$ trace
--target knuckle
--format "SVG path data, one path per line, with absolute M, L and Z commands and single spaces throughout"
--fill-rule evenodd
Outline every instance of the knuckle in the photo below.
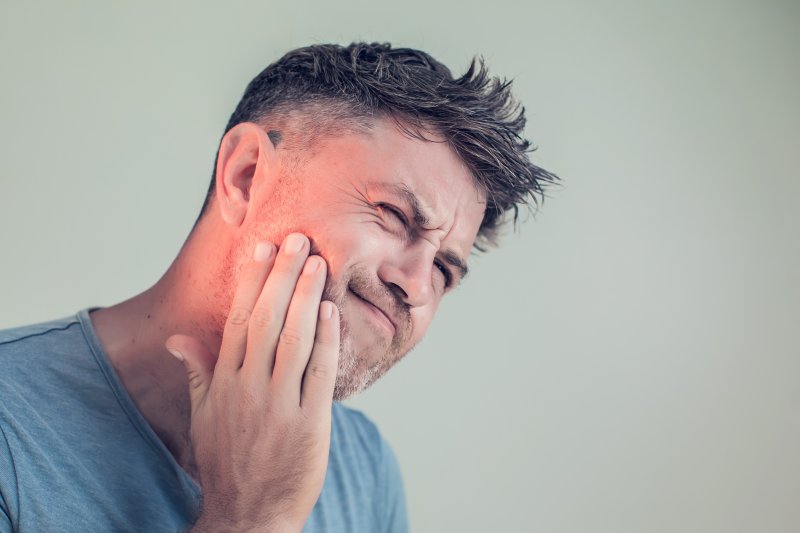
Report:
M 275 319 L 275 314 L 273 310 L 267 307 L 259 307 L 254 310 L 252 317 L 252 321 L 254 325 L 260 328 L 266 327 L 273 323 Z
M 251 314 L 249 310 L 245 307 L 236 305 L 232 307 L 230 312 L 228 316 L 228 323 L 235 326 L 241 326 L 247 324 L 249 320 Z
M 188 379 L 188 383 L 191 390 L 195 390 L 199 389 L 203 385 L 204 381 L 201 375 L 197 371 L 193 370 L 189 370 L 187 374 Z
M 330 365 L 328 365 L 317 363 L 313 363 L 308 369 L 309 374 L 314 378 L 323 379 L 329 378 L 335 371 Z
M 280 334 L 280 342 L 286 346 L 297 347 L 302 346 L 306 343 L 304 335 L 296 329 L 288 327 L 284 327 Z

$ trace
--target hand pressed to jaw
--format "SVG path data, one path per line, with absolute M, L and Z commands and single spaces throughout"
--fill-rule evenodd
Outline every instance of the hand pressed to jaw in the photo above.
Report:
M 308 276 L 301 275 L 305 262 L 314 259 L 307 256 L 309 247 L 308 238 L 298 234 L 292 234 L 287 237 L 278 252 L 268 278 L 253 308 L 248 332 L 247 357 L 243 363 L 242 370 L 246 376 L 253 380 L 253 385 L 268 383 L 274 369 L 279 342 L 284 343 L 283 330 L 287 320 L 290 305 L 294 300 L 296 290 L 301 289 L 297 296 L 303 300 L 302 304 L 317 309 L 320 301 L 321 291 L 315 297 L 306 288 L 309 281 Z M 313 335 L 313 328 L 307 343 L 310 352 Z M 285 338 L 292 342 L 288 333 Z M 315 319 L 310 327 L 314 327 Z M 297 328 L 296 322 L 292 327 Z
M 247 263 L 243 269 L 227 319 L 216 368 L 220 370 L 231 371 L 236 371 L 240 369 L 244 360 L 248 339 L 248 331 L 252 313 L 261 291 L 273 266 L 275 258 L 275 247 L 270 243 L 260 243 L 256 246 L 253 256 L 253 260 Z
M 200 364 L 209 358 L 194 352 L 198 344 L 178 334 L 167 340 L 169 350 L 182 352 L 189 377 L 192 408 L 190 432 L 200 481 L 204 492 L 204 507 L 195 529 L 199 531 L 217 531 L 220 524 L 233 525 L 239 530 L 278 525 L 301 529 L 320 493 L 325 476 L 330 441 L 332 400 L 339 352 L 339 315 L 335 305 L 327 301 L 321 303 L 326 269 L 324 260 L 317 256 L 308 257 L 309 241 L 303 235 L 293 234 L 286 239 L 277 254 L 269 244 L 260 244 L 242 271 L 224 331 L 220 353 L 215 366 Z

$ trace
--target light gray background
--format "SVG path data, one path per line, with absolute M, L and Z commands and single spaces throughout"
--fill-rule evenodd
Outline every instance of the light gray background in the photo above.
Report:
M 0 11 L 0 246 L 0 328 L 61 317 L 87 306 L 113 304 L 150 286 L 170 264 L 200 209 L 221 130 L 250 77 L 291 48 L 319 41 L 384 40 L 428 50 L 460 73 L 473 53 L 483 53 L 495 73 L 512 78 L 530 116 L 528 133 L 540 147 L 533 159 L 565 179 L 539 213 L 506 239 L 503 248 L 476 260 L 471 280 L 445 303 L 426 341 L 380 383 L 352 403 L 376 420 L 400 457 L 414 532 L 795 532 L 800 530 L 800 354 L 797 323 L 800 312 L 798 216 L 800 131 L 800 9 L 794 0 L 751 2 L 464 2 L 405 1 L 394 4 L 346 0 L 333 2 L 122 3 L 118 2 L 4 2 Z

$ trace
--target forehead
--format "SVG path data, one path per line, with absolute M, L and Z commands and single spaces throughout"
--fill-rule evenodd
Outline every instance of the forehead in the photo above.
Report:
M 354 186 L 362 186 L 366 195 L 391 195 L 408 202 L 416 201 L 422 212 L 428 215 L 424 225 L 429 228 L 462 233 L 461 237 L 473 240 L 483 218 L 486 204 L 484 191 L 477 184 L 468 168 L 443 137 L 431 131 L 421 131 L 418 138 L 391 119 L 376 119 L 360 132 L 351 132 L 327 137 L 312 158 L 332 177 L 339 176 L 351 181 Z

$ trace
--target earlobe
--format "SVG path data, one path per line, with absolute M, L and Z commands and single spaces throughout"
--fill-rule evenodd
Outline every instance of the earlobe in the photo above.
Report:
M 258 125 L 250 122 L 237 124 L 225 134 L 220 144 L 216 168 L 216 187 L 217 207 L 223 220 L 228 224 L 240 226 L 244 221 L 253 199 L 255 189 L 262 189 L 272 178 L 275 166 L 275 147 L 264 129 Z

